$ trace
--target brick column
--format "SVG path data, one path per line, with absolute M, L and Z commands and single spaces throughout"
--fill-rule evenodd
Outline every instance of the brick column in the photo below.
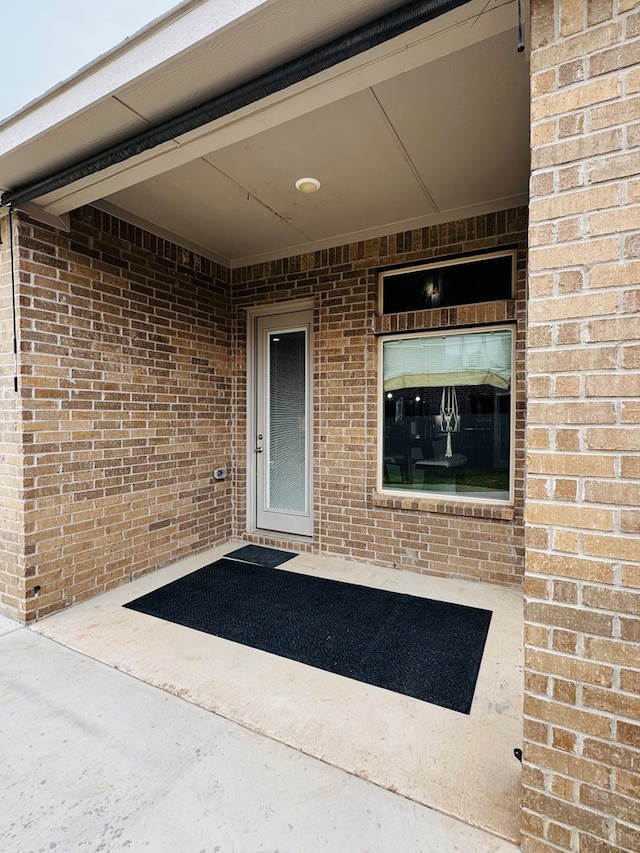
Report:
M 528 853 L 640 851 L 640 510 L 640 255 L 640 11 L 636 0 L 532 0 L 532 152 L 528 358 L 526 621 L 526 679 L 524 749 L 523 849 Z
M 23 470 L 20 399 L 14 388 L 14 381 L 16 369 L 13 342 L 14 333 L 12 283 L 10 253 L 9 219 L 5 216 L 0 222 L 0 612 L 16 619 L 23 619 L 25 614 L 24 601 L 24 520 L 22 498 Z M 17 241 L 17 228 L 14 235 Z

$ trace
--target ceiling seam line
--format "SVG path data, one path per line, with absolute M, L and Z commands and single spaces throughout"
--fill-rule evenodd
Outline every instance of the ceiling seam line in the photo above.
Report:
M 369 91 L 380 112 L 389 131 L 393 137 L 401 152 L 414 177 L 435 213 L 441 212 L 433 197 L 421 177 L 407 150 L 394 127 L 385 110 L 378 98 L 373 88 L 369 87 Z
M 116 95 L 111 95 L 111 98 L 146 124 L 146 125 L 151 126 L 152 122 L 139 112 L 130 106 L 124 101 Z
M 299 229 L 272 207 L 217 166 L 205 158 L 209 155 L 204 155 L 201 160 L 221 175 L 237 188 L 247 195 L 247 199 L 251 198 L 266 209 L 270 213 L 275 216 L 291 229 L 307 240 L 311 241 L 314 239 L 305 232 Z

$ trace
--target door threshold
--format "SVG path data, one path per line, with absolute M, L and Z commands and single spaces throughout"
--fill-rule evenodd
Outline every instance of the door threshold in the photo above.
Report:
M 264 529 L 258 529 L 250 531 L 246 531 L 244 535 L 248 537 L 261 537 L 282 542 L 313 544 L 315 539 L 311 536 L 307 536 L 285 533 Z

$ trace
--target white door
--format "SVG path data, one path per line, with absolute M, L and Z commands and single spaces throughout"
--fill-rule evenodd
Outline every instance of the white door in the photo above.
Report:
M 256 321 L 255 438 L 256 528 L 311 537 L 313 530 L 311 460 L 311 337 L 313 311 L 299 311 L 290 313 L 258 317 Z

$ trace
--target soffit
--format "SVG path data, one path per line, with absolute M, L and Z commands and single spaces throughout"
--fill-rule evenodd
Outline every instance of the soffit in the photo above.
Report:
M 0 190 L 12 189 L 49 173 L 51 167 L 61 168 L 166 118 L 180 113 L 391 10 L 403 5 L 407 0 L 271 0 L 196 0 L 178 7 L 136 36 L 123 43 L 19 112 L 0 123 Z
M 65 122 L 45 133 L 39 134 L 26 145 L 0 153 L 0 186 L 3 190 L 9 187 L 19 186 L 39 176 L 48 174 L 144 129 L 146 124 L 140 117 L 114 98 L 110 98 L 103 102 L 84 109 L 81 117 L 76 121 Z
M 516 32 L 507 31 L 235 143 L 107 197 L 108 203 L 142 221 L 153 223 L 165 233 L 189 234 L 193 245 L 234 266 L 409 228 L 526 202 L 529 171 L 528 144 L 528 64 L 515 50 Z M 306 197 L 295 190 L 295 178 L 310 174 L 322 181 L 321 191 Z
M 387 116 L 422 180 L 428 188 L 438 210 L 450 210 L 491 199 L 506 198 L 526 191 L 529 173 L 529 103 L 528 90 L 529 68 L 526 59 L 515 50 L 516 31 L 507 31 L 426 65 L 376 86 L 374 90 Z
M 367 90 L 194 161 L 108 198 L 110 202 L 168 230 L 188 230 L 197 244 L 210 246 L 219 256 L 231 259 L 252 256 L 297 245 L 303 245 L 377 225 L 381 214 L 390 222 L 434 211 L 428 198 L 413 173 L 371 92 Z M 295 191 L 294 178 L 308 174 L 318 175 L 323 189 L 311 198 Z
M 174 60 L 157 69 L 154 74 L 121 89 L 117 98 L 148 121 L 156 122 L 199 104 L 212 97 L 253 79 L 278 64 L 282 64 L 303 54 L 358 26 L 405 4 L 407 0 L 351 0 L 336 5 L 334 0 L 298 2 L 282 2 L 265 4 L 242 21 L 242 26 L 233 26 L 211 36 Z
M 526 203 L 528 182 L 529 74 L 527 55 L 518 53 L 515 0 L 472 0 L 459 9 L 294 87 L 105 171 L 36 200 L 48 214 L 60 215 L 85 203 L 95 203 L 130 221 L 229 265 L 234 266 Z M 186 4 L 187 13 L 200 13 L 198 36 L 188 48 L 113 89 L 113 93 L 2 154 L 3 133 L 17 129 L 0 126 L 0 187 L 11 188 L 62 166 L 224 90 L 402 4 L 401 0 L 329 0 L 322 4 L 289 0 L 238 4 L 256 7 L 239 21 L 203 36 L 202 11 L 216 6 L 217 1 Z M 307 173 L 320 178 L 323 188 L 313 196 L 301 196 L 294 188 L 294 180 Z M 169 33 L 186 20 L 170 21 Z

